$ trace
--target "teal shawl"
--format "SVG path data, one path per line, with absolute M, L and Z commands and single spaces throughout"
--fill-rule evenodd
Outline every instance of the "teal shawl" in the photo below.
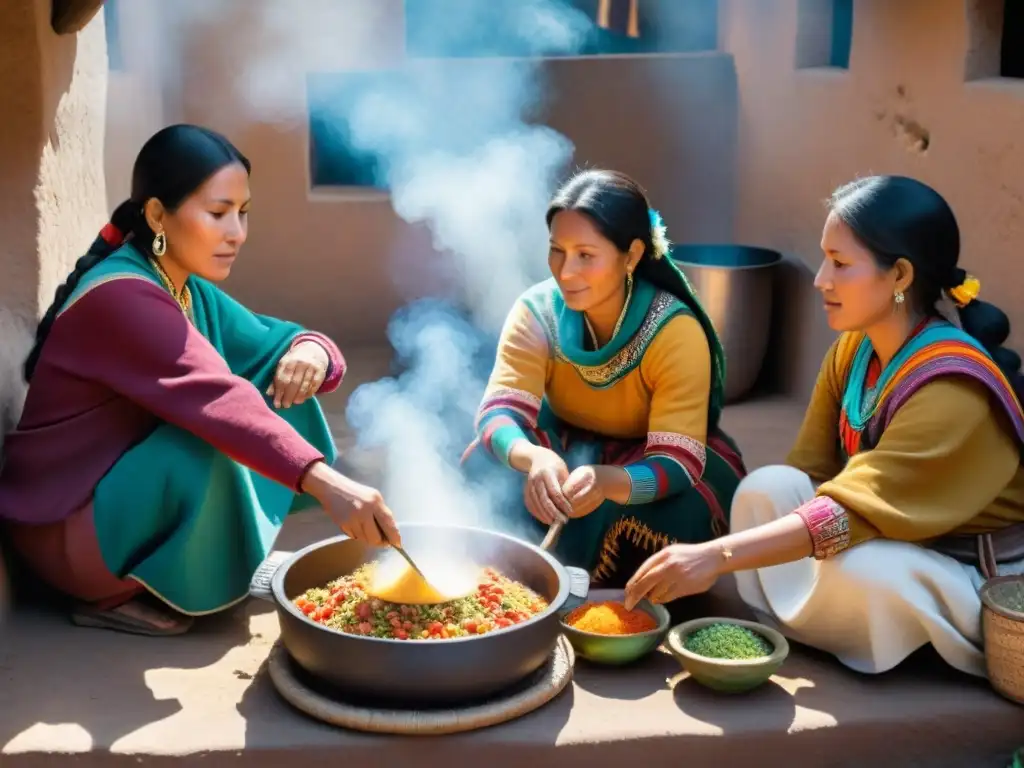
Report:
M 269 552 L 286 515 L 313 504 L 313 500 L 247 469 L 188 432 L 165 423 L 127 452 L 98 484 L 93 501 L 97 537 L 104 560 L 112 573 L 138 581 L 177 610 L 194 615 L 218 611 L 246 597 L 251 575 Z M 296 324 L 254 314 L 208 281 L 193 276 L 187 279 L 193 302 L 192 323 L 227 362 L 229 369 L 264 392 L 273 380 L 277 364 L 303 329 Z M 142 278 L 165 288 L 149 259 L 127 244 L 86 273 L 65 305 L 65 310 L 91 288 L 109 280 Z M 333 463 L 337 455 L 330 429 L 316 398 L 276 412 Z
M 650 280 L 650 270 L 635 278 L 632 296 L 619 332 L 599 350 L 588 349 L 584 314 L 568 308 L 555 280 L 551 278 L 533 287 L 524 294 L 523 300 L 532 313 L 545 328 L 549 339 L 553 342 L 555 356 L 572 364 L 593 387 L 611 386 L 639 364 L 647 347 L 667 321 L 679 314 L 688 314 L 695 317 L 704 329 L 711 355 L 712 375 L 708 412 L 708 434 L 717 432 L 724 401 L 725 361 L 720 341 L 711 322 L 679 268 L 667 259 L 662 259 L 655 280 Z

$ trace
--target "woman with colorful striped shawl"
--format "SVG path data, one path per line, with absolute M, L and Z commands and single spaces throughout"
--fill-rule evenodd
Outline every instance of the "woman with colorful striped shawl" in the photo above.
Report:
M 558 547 L 563 561 L 591 570 L 598 583 L 624 582 L 646 556 L 674 542 L 704 542 L 727 531 L 729 502 L 744 471 L 739 452 L 719 428 L 724 378 L 724 356 L 714 328 L 682 273 L 670 258 L 664 227 L 637 183 L 620 173 L 592 170 L 576 175 L 557 193 L 547 213 L 552 278 L 529 289 L 517 300 L 505 323 L 495 363 L 478 415 L 478 438 L 467 452 L 468 465 L 478 479 L 496 464 L 505 481 L 525 474 L 524 500 L 538 539 L 556 518 L 569 518 Z
M 144 145 L 135 164 L 131 198 L 122 204 L 58 291 L 40 326 L 24 370 L 29 387 L 20 423 L 6 438 L 0 481 L 0 521 L 18 556 L 37 576 L 78 602 L 72 618 L 79 624 L 150 635 L 187 631 L 193 616 L 220 611 L 247 597 L 250 577 L 266 555 L 288 512 L 317 502 L 346 533 L 375 545 L 383 543 L 379 523 L 392 543 L 400 543 L 391 514 L 377 493 L 330 468 L 336 452 L 328 425 L 314 395 L 338 386 L 345 364 L 332 340 L 294 324 L 250 312 L 214 285 L 227 277 L 246 236 L 250 195 L 248 161 L 223 136 L 197 126 L 177 125 L 160 130 Z
M 834 192 L 821 243 L 825 257 L 814 284 L 823 294 L 830 327 L 842 333 L 825 358 L 801 431 L 785 466 L 758 469 L 741 483 L 732 508 L 733 533 L 710 546 L 672 548 L 644 565 L 628 588 L 630 602 L 644 595 L 662 600 L 706 590 L 722 572 L 735 572 L 740 595 L 757 613 L 797 641 L 828 651 L 854 670 L 872 674 L 889 670 L 929 642 L 950 665 L 967 673 L 985 675 L 978 590 L 987 577 L 1024 572 L 1024 417 L 1021 406 L 1020 357 L 1001 346 L 1010 329 L 1003 312 L 976 298 L 981 284 L 958 267 L 960 234 L 953 212 L 938 192 L 911 178 L 884 176 L 855 181 Z

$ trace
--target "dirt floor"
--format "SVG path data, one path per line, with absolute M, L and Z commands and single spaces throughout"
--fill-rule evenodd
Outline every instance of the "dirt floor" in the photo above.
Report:
M 985 683 L 947 671 L 927 652 L 892 673 L 873 678 L 853 674 L 826 656 L 798 647 L 770 683 L 752 694 L 733 697 L 712 694 L 685 677 L 672 657 L 660 652 L 630 669 L 607 670 L 578 664 L 572 688 L 544 708 L 512 723 L 462 736 L 417 739 L 376 737 L 337 730 L 295 712 L 278 697 L 262 666 L 279 630 L 270 605 L 252 601 L 227 614 L 200 621 L 194 632 L 181 638 L 147 639 L 73 627 L 53 605 L 22 608 L 0 630 L 0 759 L 3 768 L 132 765 L 263 766 L 355 764 L 453 766 L 488 760 L 510 765 L 619 767 L 632 761 L 648 766 L 791 765 L 796 758 L 809 765 L 833 766 L 1006 768 L 1012 750 L 1024 744 L 1024 709 L 997 697 Z M 744 447 L 750 467 L 781 460 L 799 424 L 800 406 L 786 401 L 756 401 L 727 409 L 726 426 Z M 295 516 L 285 527 L 278 547 L 287 550 L 335 534 L 329 522 L 316 512 Z M 743 615 L 730 582 L 725 580 L 694 612 Z

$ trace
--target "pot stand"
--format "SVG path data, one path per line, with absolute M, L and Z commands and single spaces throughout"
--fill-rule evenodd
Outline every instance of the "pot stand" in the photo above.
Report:
M 383 734 L 420 735 L 440 735 L 476 730 L 513 720 L 538 709 L 558 696 L 571 682 L 575 657 L 571 646 L 564 636 L 560 636 L 551 655 L 543 667 L 524 681 L 488 700 L 436 709 L 403 709 L 392 706 L 377 706 L 356 700 L 347 701 L 343 694 L 314 680 L 293 662 L 279 640 L 273 645 L 267 665 L 270 678 L 281 697 L 295 708 L 311 717 L 331 725 L 353 730 Z

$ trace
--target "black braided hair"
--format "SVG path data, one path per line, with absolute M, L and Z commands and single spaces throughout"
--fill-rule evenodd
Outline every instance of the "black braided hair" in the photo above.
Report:
M 891 269 L 901 257 L 911 263 L 915 272 L 908 297 L 918 311 L 927 316 L 940 316 L 937 306 L 943 292 L 948 293 L 962 284 L 968 275 L 958 264 L 961 241 L 957 220 L 950 206 L 938 192 L 922 182 L 908 177 L 880 175 L 861 178 L 839 187 L 830 197 L 829 209 L 853 231 L 855 238 L 872 254 L 880 268 Z M 958 310 L 961 327 L 986 349 L 1011 383 L 1018 396 L 1024 398 L 1024 377 L 1021 373 L 1021 357 L 1015 352 L 1002 346 L 1010 334 L 1010 322 L 1004 312 L 991 303 L 975 299 Z
M 710 348 L 712 377 L 709 407 L 709 432 L 717 427 L 724 403 L 725 355 L 718 335 L 711 320 L 685 276 L 668 253 L 655 259 L 651 215 L 651 207 L 645 191 L 636 181 L 621 172 L 589 168 L 576 174 L 557 191 L 548 208 L 546 219 L 549 229 L 556 214 L 564 210 L 573 210 L 585 214 L 605 237 L 623 252 L 627 252 L 635 239 L 644 243 L 644 253 L 636 267 L 635 274 L 679 299 L 694 315 L 704 330 Z
M 128 239 L 145 254 L 151 255 L 151 244 L 155 234 L 149 226 L 143 213 L 144 203 L 153 198 L 159 199 L 166 210 L 172 213 L 208 179 L 224 167 L 237 163 L 250 172 L 250 163 L 228 139 L 214 131 L 190 124 L 178 124 L 161 129 L 144 144 L 136 159 L 133 172 L 131 197 L 116 208 L 110 222 L 78 261 L 64 283 L 57 288 L 53 301 L 38 325 L 34 345 L 24 363 L 23 372 L 26 382 L 31 381 L 47 338 L 58 314 L 85 274 L 122 245 Z

